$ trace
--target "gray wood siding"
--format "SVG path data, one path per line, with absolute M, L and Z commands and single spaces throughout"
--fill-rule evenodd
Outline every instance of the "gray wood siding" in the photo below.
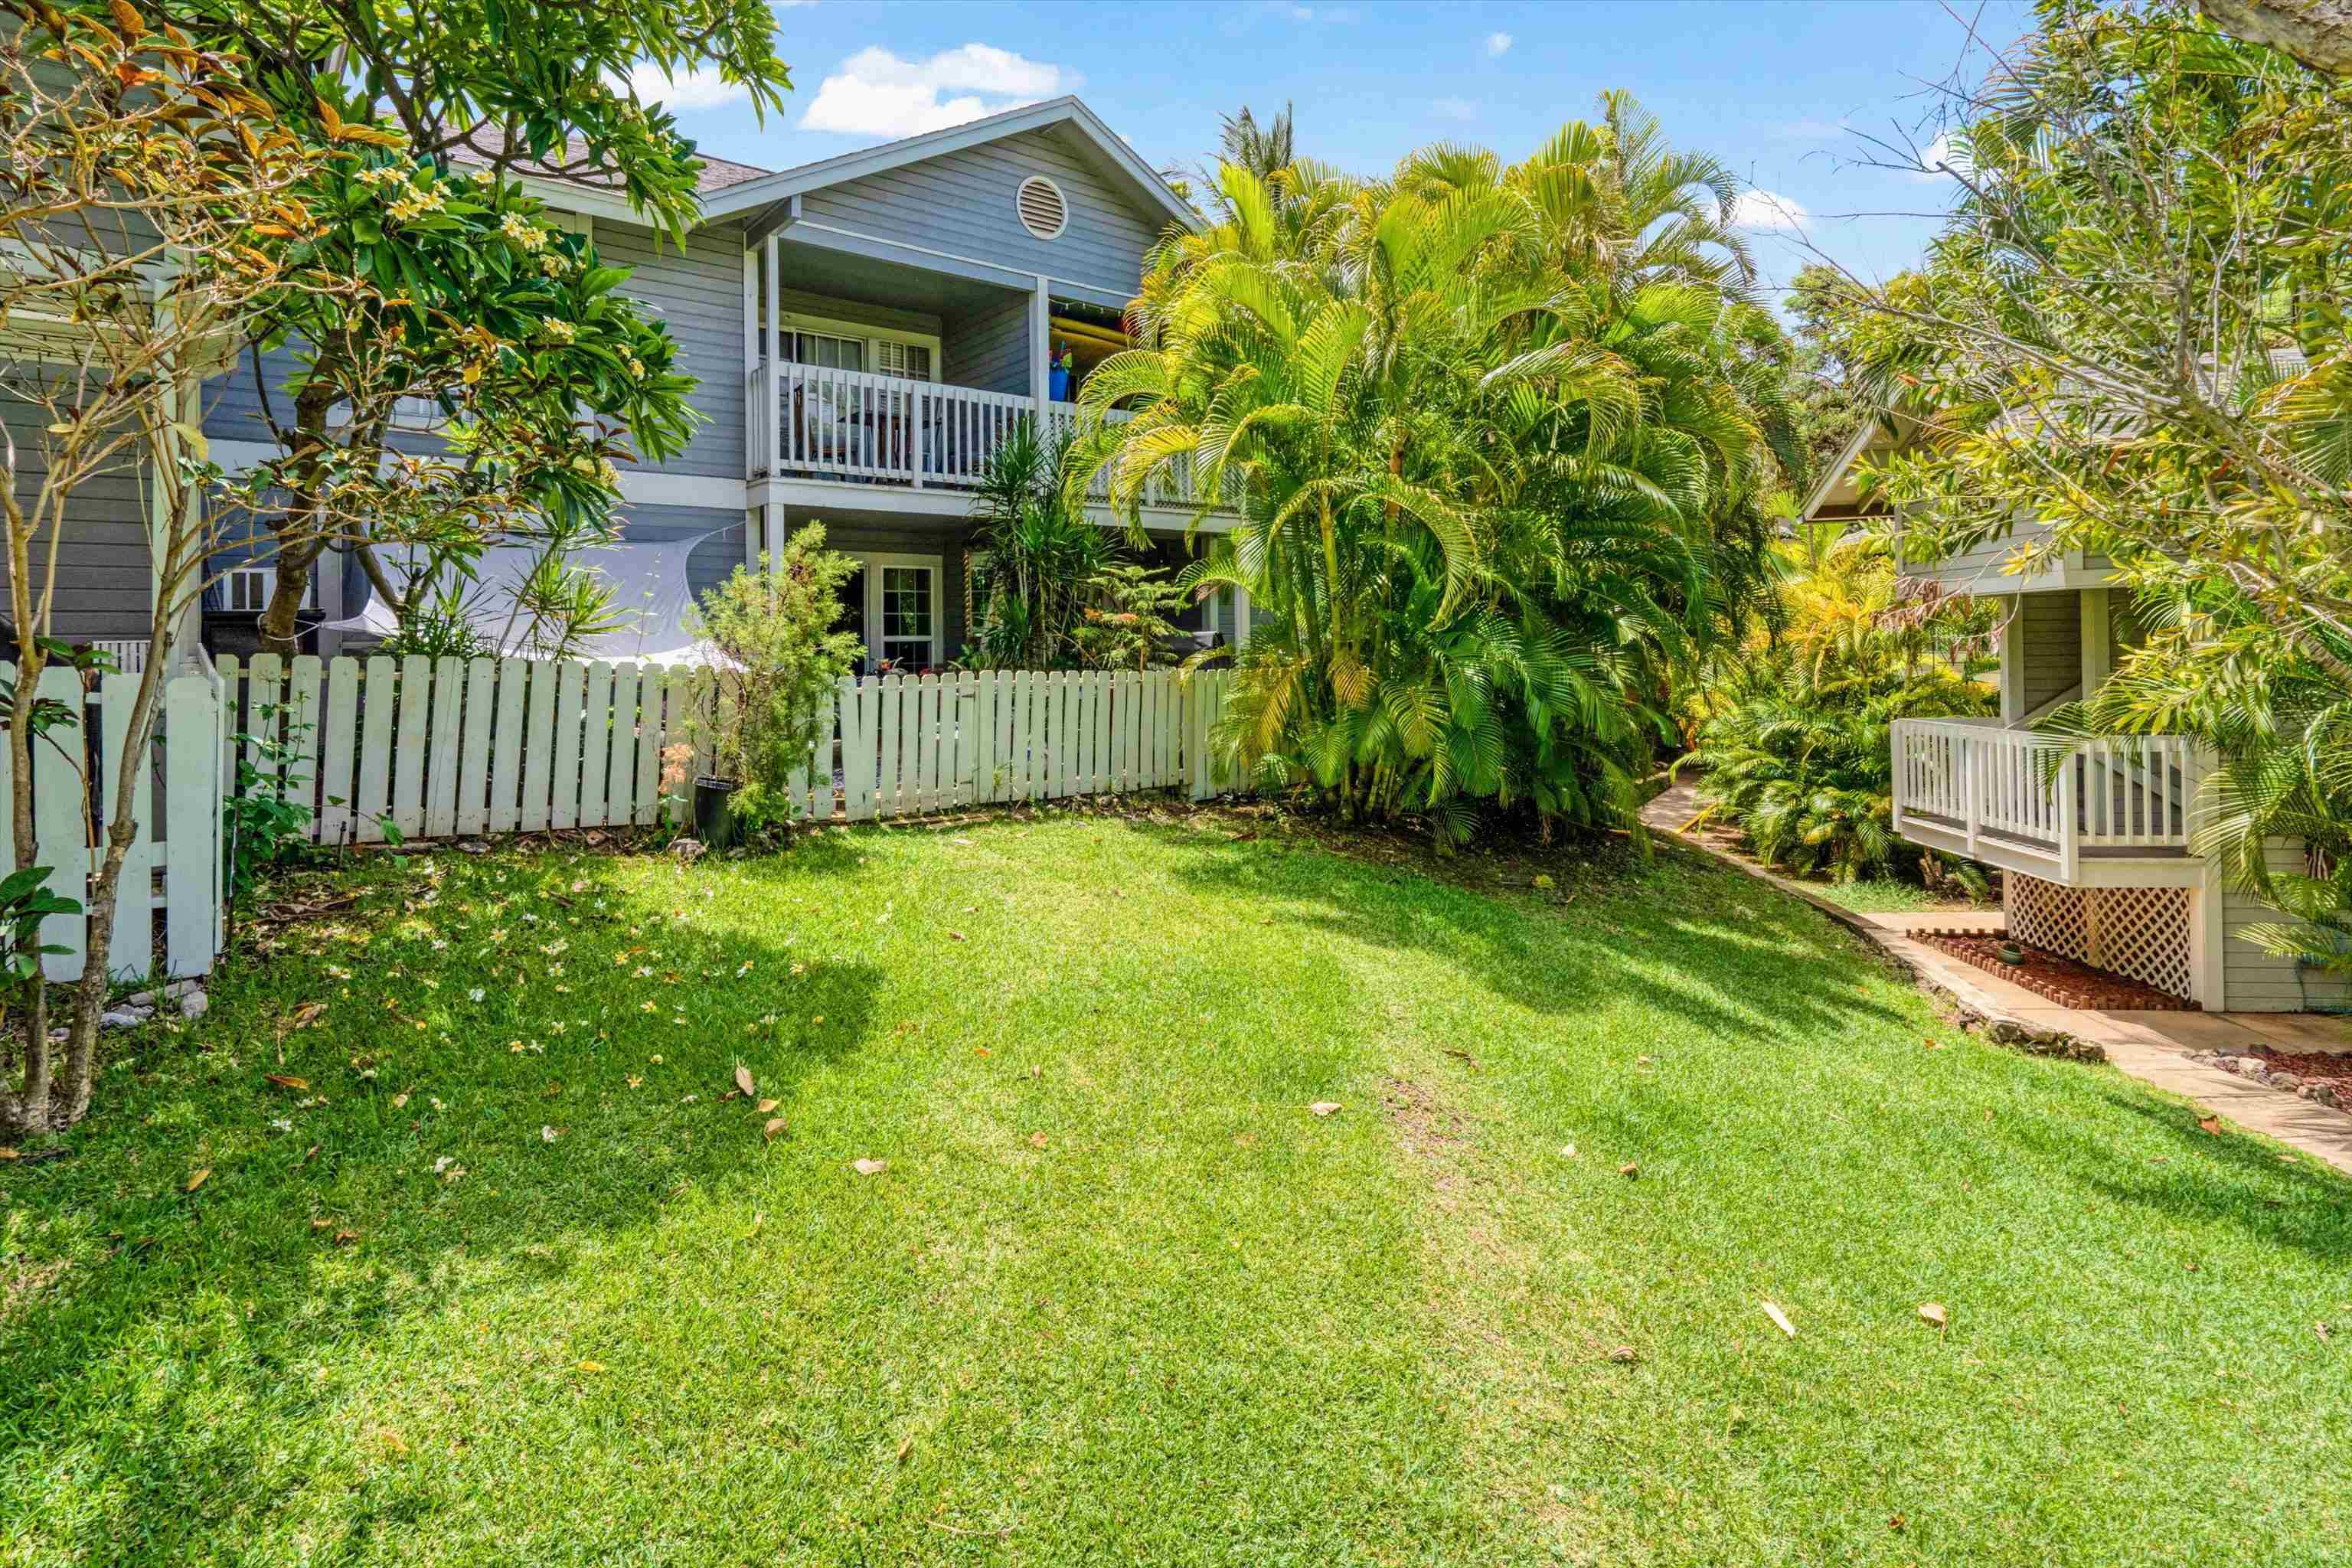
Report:
M 1980 592 L 2014 592 L 2032 579 L 2007 575 L 2003 565 L 2020 547 L 2048 532 L 2047 526 L 2034 521 L 2020 521 L 2008 532 L 1981 541 L 1969 549 L 1934 562 L 1915 560 L 1904 552 L 1897 572 L 1906 580 L 1932 581 L 1948 589 Z
M 2020 639 L 2023 655 L 2021 674 L 2024 706 L 2029 712 L 2080 684 L 2082 668 L 2079 592 L 2022 595 L 2020 606 Z
M 50 634 L 72 642 L 100 638 L 144 638 L 152 633 L 148 488 L 135 461 L 126 460 L 84 483 L 68 500 L 62 538 L 45 528 L 35 543 L 32 559 L 37 574 L 46 573 L 48 547 L 54 539 L 58 552 Z M 14 492 L 21 502 L 31 504 L 46 474 L 44 415 L 0 385 L 0 418 L 16 452 Z M 6 562 L 0 556 L 0 594 L 6 591 Z M 0 383 L 7 380 L 15 367 L 0 361 Z
M 299 360 L 293 348 L 281 348 L 260 356 L 260 375 L 257 378 L 253 354 L 241 354 L 235 371 L 205 384 L 203 428 L 209 439 L 267 442 L 271 438 L 261 416 L 263 390 L 267 388 L 270 406 L 281 420 L 292 419 L 292 404 L 282 389 L 285 378 L 299 369 Z
M 695 476 L 741 479 L 746 471 L 742 240 L 740 227 L 726 226 L 694 230 L 682 247 L 665 240 L 657 245 L 652 229 L 599 218 L 593 230 L 595 247 L 602 260 L 635 269 L 619 289 L 664 321 L 678 347 L 677 368 L 699 379 L 690 401 L 704 417 L 683 452 L 666 464 L 641 463 L 628 466 Z
M 804 220 L 1096 287 L 1131 292 L 1139 281 L 1144 256 L 1165 226 L 1164 216 L 1133 200 L 1047 132 L 1030 132 L 929 159 L 883 174 L 810 192 L 803 198 Z M 1054 240 L 1038 240 L 1019 223 L 1013 204 L 1019 184 L 1034 174 L 1054 179 L 1065 195 L 1069 216 L 1064 232 Z
M 1024 395 L 1031 392 L 1028 335 L 1029 299 L 1016 296 L 993 310 L 971 312 L 954 321 L 943 351 L 942 380 L 952 384 Z
M 2294 959 L 2272 954 L 2246 941 L 2242 933 L 2248 926 L 2283 922 L 2281 914 L 2242 892 L 2226 889 L 2221 894 L 2225 932 L 2223 957 L 2225 1004 L 2230 1011 L 2297 1011 L 2308 1004 L 2342 1004 L 2352 1001 L 2352 985 L 2307 971 L 2298 977 Z M 2273 870 L 2301 870 L 2305 860 L 2301 842 L 2275 838 L 2265 845 L 2265 858 Z

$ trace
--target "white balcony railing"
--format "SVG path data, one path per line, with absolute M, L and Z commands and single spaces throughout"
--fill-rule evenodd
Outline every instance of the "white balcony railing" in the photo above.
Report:
M 777 416 L 771 426 L 770 365 L 764 362 L 746 372 L 751 437 L 750 468 L 754 477 L 793 475 L 922 488 L 975 488 L 983 479 L 990 455 L 1037 405 L 1024 395 L 786 363 L 772 395 Z M 1175 507 L 1191 505 L 1190 467 L 1181 465 L 1174 479 L 1154 486 L 1150 504 Z M 1048 404 L 1045 414 L 1048 431 L 1075 434 L 1080 417 L 1073 405 Z M 1098 476 L 1088 491 L 1097 500 L 1108 499 L 1107 476 Z M 1115 411 L 1107 417 L 1116 424 L 1130 416 Z
M 1905 720 L 1894 724 L 1894 825 L 1899 832 L 1915 823 L 1964 837 L 1972 856 L 1998 850 L 2055 861 L 2062 880 L 2073 880 L 2084 854 L 2129 857 L 2135 851 L 2177 856 L 2189 847 L 2190 808 L 2204 763 L 2193 742 L 2181 736 L 2110 737 L 2074 742 L 2000 726 L 1993 720 Z

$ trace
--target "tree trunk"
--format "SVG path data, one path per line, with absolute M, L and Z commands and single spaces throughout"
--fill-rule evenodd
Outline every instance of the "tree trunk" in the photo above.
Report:
M 2335 76 L 2352 72 L 2352 0 L 2200 0 L 2200 10 L 2217 26 L 2238 37 L 2277 48 L 2309 68 Z

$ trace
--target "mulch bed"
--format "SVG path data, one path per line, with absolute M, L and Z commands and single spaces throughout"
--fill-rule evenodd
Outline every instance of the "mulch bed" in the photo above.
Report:
M 1915 939 L 1989 973 L 1995 973 L 2063 1006 L 2085 1010 L 2200 1011 L 2200 1004 L 2168 994 L 2144 984 L 2031 945 L 2020 944 L 2025 962 L 2015 965 L 2002 962 L 1998 953 L 2005 939 L 2000 935 L 1949 930 L 1932 930 L 1911 932 Z

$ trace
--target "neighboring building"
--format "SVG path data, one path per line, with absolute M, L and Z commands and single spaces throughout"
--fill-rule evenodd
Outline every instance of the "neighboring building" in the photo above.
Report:
M 703 592 L 808 520 L 824 522 L 831 545 L 861 560 L 850 624 L 876 657 L 912 668 L 946 664 L 965 646 L 971 492 L 994 444 L 1021 418 L 1062 422 L 1049 356 L 1066 347 L 1078 374 L 1125 345 L 1121 312 L 1138 289 L 1147 252 L 1171 226 L 1194 221 L 1185 203 L 1084 104 L 1067 97 L 779 173 L 708 159 L 701 179 L 702 221 L 678 246 L 658 238 L 616 193 L 594 184 L 527 180 L 562 221 L 591 236 L 603 259 L 635 269 L 623 290 L 661 313 L 706 421 L 677 458 L 623 470 L 625 537 L 631 542 L 702 541 L 689 554 L 691 586 Z M 89 541 L 69 544 L 58 632 L 73 641 L 145 635 L 144 525 L 132 497 L 119 510 L 96 495 Z M 257 401 L 291 362 L 281 358 L 207 388 L 205 429 L 215 458 L 233 468 L 268 455 Z M 223 558 L 230 571 L 205 596 L 205 639 L 218 650 L 247 652 L 268 590 L 267 539 Z M 358 614 L 368 596 L 357 565 L 331 553 L 313 589 L 312 628 Z M 1203 642 L 1245 637 L 1248 605 L 1229 595 L 1193 608 L 1187 629 Z M 1192 510 L 1175 496 L 1144 514 L 1159 559 L 1181 562 Z M 305 638 L 318 652 L 337 652 L 341 637 L 312 629 Z M 425 417 L 402 440 L 432 439 Z
M 1898 721 L 1895 734 L 1894 827 L 1912 843 L 1968 857 L 2001 870 L 2010 931 L 2021 940 L 2134 978 L 2211 1011 L 2288 1011 L 2352 999 L 2346 986 L 2243 941 L 2243 928 L 2280 917 L 2222 882 L 2218 867 L 2189 851 L 2191 814 L 2207 758 L 2183 737 L 2096 740 L 2071 746 L 2035 734 L 2032 727 L 2059 706 L 2095 692 L 2145 635 L 2108 560 L 2074 552 L 2032 574 L 2010 574 L 2005 566 L 2043 525 L 2032 521 L 1946 560 L 1916 560 L 1904 554 L 1899 520 L 1895 532 L 1899 576 L 1953 593 L 1997 597 L 2007 606 L 1999 645 L 2000 710 L 1996 719 Z M 1901 420 L 1861 431 L 1805 505 L 1806 519 L 1884 515 L 1885 508 L 1856 486 L 1857 468 L 1883 458 L 1914 436 L 1916 426 Z M 2305 847 L 2282 839 L 2267 847 L 2274 866 L 2299 866 Z

